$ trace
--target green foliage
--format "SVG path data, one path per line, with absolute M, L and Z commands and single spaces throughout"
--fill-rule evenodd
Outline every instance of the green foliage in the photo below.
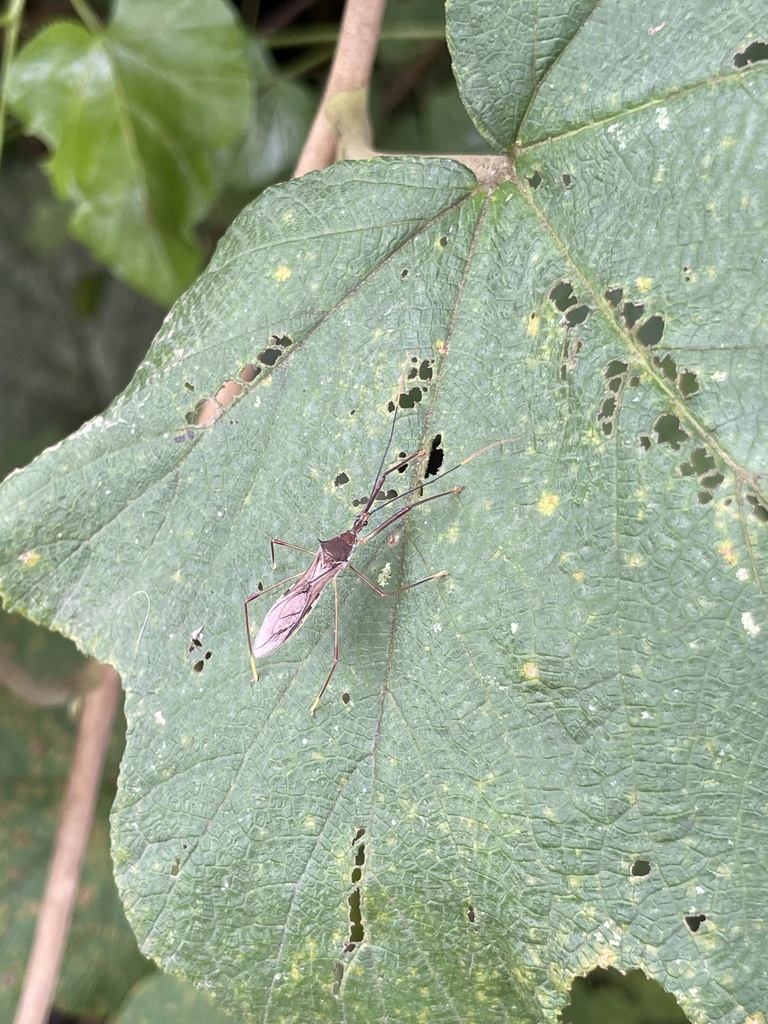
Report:
M 46 875 L 74 740 L 72 724 L 64 711 L 34 710 L 0 687 L 0 824 L 4 841 L 0 846 L 0 963 L 0 1020 L 11 1020 L 20 989 Z M 134 983 L 152 968 L 139 953 L 121 906 L 112 876 L 106 813 L 113 799 L 122 742 L 116 738 L 109 756 L 96 824 L 90 840 L 57 996 L 57 1006 L 64 1012 L 98 1018 L 120 1004 Z
M 74 205 L 70 231 L 123 279 L 160 302 L 170 302 L 195 278 L 203 254 L 190 229 L 203 216 L 221 186 L 214 175 L 215 152 L 243 135 L 248 109 L 248 82 L 245 72 L 242 34 L 228 5 L 220 0 L 198 0 L 193 4 L 151 0 L 135 3 L 122 0 L 107 27 L 60 22 L 40 31 L 15 59 L 8 85 L 9 100 L 30 131 L 42 137 L 53 150 L 47 167 L 57 194 Z
M 0 572 L 7 601 L 119 669 L 126 687 L 129 736 L 112 826 L 118 883 L 143 950 L 170 972 L 204 985 L 222 1007 L 248 1019 L 529 1021 L 554 1018 L 567 1002 L 572 979 L 598 965 L 641 969 L 675 995 L 691 1019 L 734 1024 L 766 1006 L 762 934 L 767 920 L 763 668 L 766 658 L 766 524 L 763 337 L 768 307 L 760 275 L 768 184 L 764 163 L 766 65 L 733 61 L 755 35 L 753 6 L 680 3 L 669 23 L 651 22 L 639 4 L 554 4 L 482 5 L 454 0 L 448 26 L 460 90 L 478 128 L 515 162 L 488 187 L 452 161 L 394 159 L 342 164 L 270 190 L 238 217 L 203 275 L 176 304 L 132 383 L 107 411 L 0 488 Z M 451 576 L 383 602 L 350 572 L 340 579 L 340 666 L 314 720 L 307 712 L 331 665 L 334 602 L 327 594 L 302 629 L 250 676 L 242 612 L 243 598 L 308 564 L 303 554 L 279 548 L 279 572 L 269 569 L 270 537 L 308 546 L 348 528 L 382 457 L 403 365 L 409 398 L 396 427 L 394 452 L 440 443 L 448 468 L 490 442 L 513 437 L 449 477 L 465 489 L 423 507 L 355 555 L 357 569 L 393 587 L 444 568 Z M 240 392 L 202 426 L 201 410 L 231 382 Z M 417 474 L 393 483 L 402 494 Z

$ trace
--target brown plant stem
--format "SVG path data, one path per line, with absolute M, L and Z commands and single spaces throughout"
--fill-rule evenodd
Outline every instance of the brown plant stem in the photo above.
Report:
M 57 834 L 21 994 L 13 1024 L 45 1024 L 48 1020 L 59 977 L 61 963 L 80 881 L 81 870 L 100 786 L 103 764 L 120 695 L 120 679 L 112 668 L 101 666 L 101 684 L 86 694 Z
M 379 34 L 386 0 L 348 0 L 341 24 L 337 48 L 321 103 L 294 172 L 294 177 L 328 166 L 338 154 L 340 147 L 344 156 L 361 156 L 370 145 L 369 125 L 366 108 L 368 89 L 375 59 Z M 351 94 L 352 109 L 339 105 L 338 101 L 344 98 L 339 94 Z

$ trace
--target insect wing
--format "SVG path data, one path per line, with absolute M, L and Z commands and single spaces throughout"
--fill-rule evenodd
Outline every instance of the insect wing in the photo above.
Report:
M 267 613 L 250 647 L 255 660 L 265 657 L 277 649 L 296 632 L 308 616 L 325 586 L 342 569 L 341 565 L 328 566 L 319 554 L 303 576 L 294 584 L 276 601 Z

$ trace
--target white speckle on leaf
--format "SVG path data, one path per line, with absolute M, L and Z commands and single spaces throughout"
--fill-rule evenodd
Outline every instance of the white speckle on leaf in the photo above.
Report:
M 305 738 L 302 738 L 302 745 L 305 746 L 308 744 L 308 740 L 305 736 Z
M 649 720 L 652 717 L 650 712 L 648 711 L 643 711 L 641 714 L 641 719 L 645 720 Z
M 441 633 L 443 628 L 441 623 L 435 623 L 432 628 L 432 629 L 434 633 Z
M 519 627 L 519 623 L 514 621 L 510 623 L 510 629 L 513 635 L 518 633 Z
M 657 110 L 656 120 L 658 127 L 663 131 L 667 130 L 670 124 L 670 120 L 668 110 L 667 108 L 662 106 Z
M 749 574 L 747 568 L 742 567 L 738 569 L 736 574 L 738 579 L 741 581 L 745 581 L 749 578 Z
M 744 612 L 741 617 L 742 626 L 747 633 L 752 637 L 757 636 L 762 628 L 755 622 L 752 612 Z
M 163 715 L 161 711 L 156 711 L 154 714 L 154 720 L 156 724 L 162 725 L 166 725 L 166 720 Z

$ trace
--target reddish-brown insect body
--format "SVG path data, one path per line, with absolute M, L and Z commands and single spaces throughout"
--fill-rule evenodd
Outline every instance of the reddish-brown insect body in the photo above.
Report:
M 445 570 L 391 591 L 383 591 L 349 563 L 357 544 L 368 542 L 419 505 L 462 491 L 462 487 L 455 487 L 405 505 L 365 536 L 361 536 L 373 513 L 372 508 L 388 477 L 426 453 L 423 449 L 403 459 L 382 473 L 383 466 L 393 437 L 398 407 L 396 403 L 390 436 L 374 484 L 363 508 L 355 518 L 351 528 L 328 540 L 320 541 L 317 552 L 276 538 L 271 541 L 272 563 L 275 568 L 275 545 L 291 547 L 314 555 L 312 563 L 304 572 L 288 578 L 250 596 L 245 602 L 245 619 L 254 678 L 258 679 L 255 660 L 268 656 L 294 635 L 305 621 L 328 583 L 334 586 L 335 614 L 334 654 L 330 671 L 310 711 L 314 715 L 339 661 L 338 600 L 336 577 L 347 566 L 381 597 L 391 597 L 434 579 L 448 575 Z M 268 611 L 255 637 L 251 638 L 248 607 L 251 602 L 292 580 L 296 580 Z M 425 486 L 436 481 L 491 448 L 508 442 L 497 440 L 428 482 Z M 404 498 L 418 490 L 417 486 L 394 498 L 389 498 L 380 504 L 377 511 L 398 498 Z

